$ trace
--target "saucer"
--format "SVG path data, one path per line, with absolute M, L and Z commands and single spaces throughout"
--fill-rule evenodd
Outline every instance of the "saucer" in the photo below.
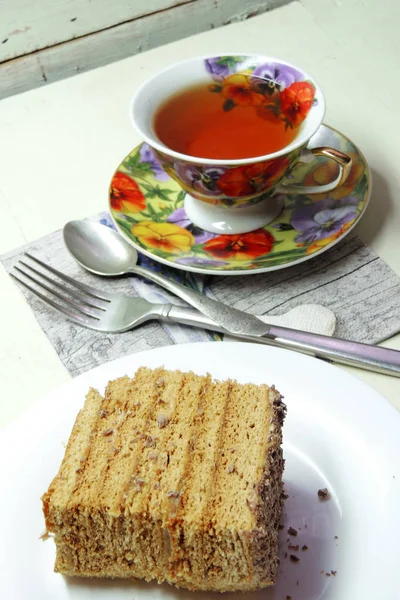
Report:
M 362 217 L 370 198 L 371 186 L 370 170 L 362 152 L 345 136 L 327 125 L 322 125 L 307 147 L 330 146 L 348 154 L 353 158 L 353 164 L 349 177 L 343 185 L 331 192 L 311 195 L 278 195 L 283 208 L 273 221 L 263 228 L 247 233 L 230 235 L 211 233 L 196 226 L 191 222 L 184 208 L 185 193 L 174 179 L 165 173 L 149 147 L 144 143 L 135 148 L 121 163 L 114 174 L 109 191 L 109 209 L 117 229 L 125 239 L 143 254 L 170 267 L 205 274 L 238 275 L 261 273 L 284 268 L 308 260 L 327 250 L 344 238 Z M 337 166 L 323 157 L 315 157 L 311 162 L 299 164 L 291 173 L 291 182 L 297 185 L 322 185 L 331 182 L 337 175 Z

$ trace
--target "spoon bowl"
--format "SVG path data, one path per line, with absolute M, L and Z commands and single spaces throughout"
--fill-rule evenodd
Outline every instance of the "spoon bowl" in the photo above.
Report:
M 134 247 L 129 245 L 117 232 L 102 224 L 88 221 L 71 221 L 65 225 L 63 232 L 64 240 L 66 247 L 75 259 L 82 267 L 95 274 L 103 276 L 117 276 L 133 272 L 135 272 L 135 268 L 138 258 L 138 254 Z

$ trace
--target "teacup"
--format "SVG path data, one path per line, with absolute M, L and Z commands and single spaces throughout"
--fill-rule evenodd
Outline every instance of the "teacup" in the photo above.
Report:
M 322 123 L 325 111 L 325 100 L 321 89 L 314 79 L 300 68 L 279 59 L 253 54 L 242 55 L 230 54 L 223 56 L 208 56 L 190 59 L 173 65 L 155 75 L 140 87 L 132 100 L 131 115 L 134 127 L 153 150 L 164 169 L 186 191 L 185 210 L 192 222 L 207 231 L 219 233 L 242 233 L 263 227 L 273 220 L 281 210 L 281 194 L 326 193 L 341 185 L 346 179 L 351 167 L 351 158 L 333 148 L 323 147 L 308 149 L 307 145 Z M 155 115 L 164 102 L 174 95 L 198 84 L 209 84 L 211 93 L 221 93 L 221 112 L 235 105 L 236 97 L 243 98 L 248 104 L 248 110 L 262 110 L 263 118 L 272 118 L 295 130 L 295 137 L 285 146 L 271 153 L 253 157 L 228 160 L 193 156 L 173 150 L 160 140 L 154 128 Z M 291 186 L 288 176 L 299 162 L 309 162 L 315 156 L 323 156 L 339 164 L 339 174 L 336 180 L 324 186 Z

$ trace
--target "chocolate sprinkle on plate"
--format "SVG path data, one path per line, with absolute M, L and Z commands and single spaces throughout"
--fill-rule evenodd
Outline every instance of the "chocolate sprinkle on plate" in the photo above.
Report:
M 317 493 L 320 500 L 327 500 L 329 497 L 329 492 L 327 488 L 322 488 L 324 489 L 319 489 Z
M 297 536 L 297 530 L 292 527 L 288 527 L 290 528 L 286 531 L 288 531 L 289 535 L 296 536 Z

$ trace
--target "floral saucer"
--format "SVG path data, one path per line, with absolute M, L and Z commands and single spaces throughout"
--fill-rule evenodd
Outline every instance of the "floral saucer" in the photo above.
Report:
M 341 133 L 323 124 L 311 140 L 309 147 L 330 146 L 349 154 L 354 159 L 350 174 L 344 185 L 329 193 L 313 195 L 282 195 L 283 210 L 267 227 L 247 233 L 231 235 L 210 233 L 194 225 L 187 216 L 183 207 L 185 194 L 178 184 L 165 173 L 149 147 L 144 143 L 135 148 L 122 162 L 113 176 L 109 191 L 110 212 L 118 230 L 136 249 L 151 258 L 172 267 L 205 274 L 237 275 L 252 274 L 284 268 L 307 260 L 323 252 L 337 243 L 357 224 L 366 209 L 371 191 L 370 172 L 367 162 L 357 147 Z M 322 157 L 316 157 L 308 164 L 300 164 L 292 171 L 291 178 L 295 184 L 313 185 L 330 183 L 337 175 L 337 164 Z

